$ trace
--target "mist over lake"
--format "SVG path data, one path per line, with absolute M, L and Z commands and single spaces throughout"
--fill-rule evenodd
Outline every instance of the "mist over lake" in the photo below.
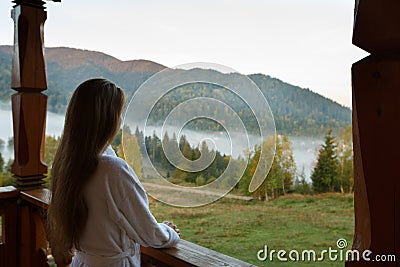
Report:
M 4 145 L 0 147 L 0 152 L 7 163 L 9 158 L 13 158 L 14 157 L 12 148 L 8 148 L 8 141 L 13 135 L 12 121 L 11 104 L 0 103 L 0 139 L 4 141 Z M 46 123 L 46 135 L 56 136 L 60 136 L 63 129 L 64 123 L 64 116 L 60 114 L 56 114 L 51 112 L 47 112 Z
M 322 138 L 301 137 L 293 136 L 288 136 L 290 141 L 292 142 L 293 154 L 297 169 L 297 173 L 300 173 L 304 166 L 305 177 L 309 179 L 312 170 L 316 161 L 316 157 L 318 148 L 323 142 Z M 4 145 L 0 147 L 0 151 L 6 162 L 13 157 L 13 150 L 8 147 L 7 143 L 9 139 L 13 134 L 11 108 L 10 104 L 0 103 L 0 139 L 4 141 Z M 56 136 L 60 136 L 64 125 L 64 115 L 48 112 L 46 120 L 46 135 Z M 215 133 L 212 137 L 216 142 L 216 147 L 221 153 L 230 154 L 234 155 L 238 153 L 235 149 L 235 141 L 232 149 L 230 143 L 226 141 L 227 137 L 225 133 Z M 191 145 L 197 146 L 207 135 L 207 133 L 197 131 L 185 130 L 181 132 L 186 136 Z M 251 148 L 255 144 L 252 141 L 252 137 L 250 134 L 249 139 Z M 152 135 L 154 129 L 146 131 L 146 135 Z M 169 133 L 170 139 L 173 133 Z M 236 139 L 232 137 L 234 141 Z

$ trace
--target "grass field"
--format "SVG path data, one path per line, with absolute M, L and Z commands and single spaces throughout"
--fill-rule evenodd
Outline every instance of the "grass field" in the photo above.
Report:
M 322 250 L 337 249 L 336 243 L 339 238 L 347 239 L 348 244 L 347 248 L 351 247 L 354 226 L 353 203 L 353 195 L 333 194 L 324 194 L 315 196 L 290 195 L 269 202 L 230 200 L 221 200 L 206 206 L 194 208 L 175 208 L 156 201 L 150 201 L 150 208 L 157 219 L 161 221 L 165 219 L 170 220 L 177 224 L 180 229 L 182 238 L 217 251 L 259 266 L 344 266 L 344 261 L 329 261 L 327 253 L 324 262 L 304 261 L 292 262 L 279 262 L 275 253 L 273 260 L 259 261 L 256 253 L 267 245 L 269 250 L 273 249 L 277 251 L 282 249 L 287 251 L 298 250 L 300 254 L 304 250 L 316 250 L 317 258 Z

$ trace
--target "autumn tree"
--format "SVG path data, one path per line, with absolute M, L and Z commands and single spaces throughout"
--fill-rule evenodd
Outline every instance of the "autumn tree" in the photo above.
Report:
M 279 146 L 277 146 L 278 150 L 277 152 L 279 157 L 279 162 L 281 170 L 281 182 L 282 194 L 286 194 L 287 192 L 293 185 L 296 173 L 296 166 L 293 155 L 293 151 L 291 143 L 286 135 L 278 136 L 278 140 Z
M 3 176 L 4 176 L 3 172 L 4 164 L 4 160 L 0 151 L 0 186 L 3 186 Z
M 48 173 L 50 174 L 54 159 L 58 146 L 60 142 L 60 137 L 46 136 L 45 143 L 44 161 L 45 161 L 48 167 Z
M 129 133 L 124 133 L 123 142 L 123 146 L 120 142 L 119 149 L 119 156 L 125 160 L 131 168 L 135 171 L 136 175 L 140 178 L 142 178 L 143 171 L 142 168 L 142 156 L 140 147 L 137 139 L 136 136 Z
M 338 157 L 338 169 L 337 171 L 338 175 L 337 182 L 338 180 L 338 185 L 340 192 L 345 193 L 350 193 L 353 191 L 354 181 L 353 156 L 352 136 L 352 132 L 351 125 L 340 129 L 338 136 L 337 159 Z
M 0 151 L 0 176 L 3 172 L 4 164 L 4 160 Z
M 275 153 L 273 157 L 273 162 L 265 180 L 252 194 L 255 197 L 262 200 L 266 200 L 275 198 L 281 195 L 286 194 L 289 189 L 292 188 L 296 172 L 296 167 L 293 155 L 293 151 L 289 140 L 286 136 L 280 135 L 275 138 L 272 138 L 263 142 L 262 147 L 263 151 L 267 151 L 269 149 L 275 144 Z M 246 169 L 244 176 L 239 185 L 242 189 L 246 188 L 247 189 L 259 163 L 261 152 L 261 146 L 256 146 L 253 154 L 249 159 L 248 167 Z

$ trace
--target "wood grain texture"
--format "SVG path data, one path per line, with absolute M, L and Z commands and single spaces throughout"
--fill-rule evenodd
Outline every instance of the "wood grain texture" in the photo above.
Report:
M 400 2 L 397 0 L 384 0 L 386 1 L 378 0 L 361 0 L 356 1 L 353 37 L 353 44 L 370 53 L 375 53 L 392 52 L 400 49 L 400 30 L 399 32 L 400 18 L 399 14 L 400 6 Z
M 353 248 L 362 251 L 368 249 L 372 251 L 373 255 L 388 255 L 393 254 L 400 260 L 400 176 L 398 169 L 400 162 L 400 143 L 398 137 L 400 130 L 400 125 L 397 121 L 400 117 L 400 16 L 400 2 L 396 0 L 381 1 L 377 0 L 356 0 L 353 35 L 353 44 L 373 54 L 352 65 L 353 111 L 354 172 L 355 186 L 354 198 L 355 208 L 355 234 Z M 384 263 L 376 262 L 346 262 L 346 266 L 400 266 L 400 262 L 394 263 Z
M 50 201 L 51 196 L 51 192 L 49 189 L 43 188 L 40 188 L 32 190 L 24 191 L 19 192 L 22 199 L 34 205 L 35 206 L 45 209 L 47 209 Z
M 400 256 L 396 247 L 400 223 L 397 219 L 399 211 L 398 185 L 400 178 L 398 167 L 400 163 L 400 143 L 397 136 L 400 131 L 400 124 L 396 123 L 400 117 L 400 52 L 382 56 L 372 55 L 354 64 L 352 70 L 353 92 L 354 102 L 353 109 L 355 113 L 354 129 L 355 179 L 356 183 L 355 196 L 355 211 L 356 219 L 354 248 L 362 250 L 367 249 L 372 251 L 374 255 L 382 255 L 395 254 L 399 260 Z M 396 263 L 379 263 L 375 262 L 375 266 L 397 266 Z
M 0 187 L 0 214 L 2 218 L 2 238 L 0 244 L 0 266 L 15 267 L 17 266 L 17 261 L 18 257 L 17 252 L 17 224 L 18 208 L 17 203 L 18 191 L 14 187 L 8 186 L 10 187 Z
M 169 264 L 166 266 L 178 266 L 176 267 L 190 266 L 255 266 L 223 254 L 204 247 L 198 245 L 185 240 L 180 240 L 177 246 L 173 248 L 159 249 L 150 248 L 144 247 L 141 248 L 142 253 L 157 260 Z
M 28 186 L 35 185 L 40 185 L 43 183 L 40 178 L 32 181 L 32 177 L 36 176 L 40 176 L 47 173 L 47 167 L 44 162 L 44 144 L 45 136 L 46 114 L 47 96 L 40 93 L 35 93 L 31 94 L 27 93 L 17 93 L 12 96 L 13 127 L 14 133 L 14 162 L 12 166 L 12 172 L 19 177 L 17 179 L 17 185 L 24 185 L 24 181 Z
M 38 92 L 46 90 L 47 86 L 44 55 L 44 24 L 48 14 L 41 8 L 36 8 L 25 5 L 16 5 L 12 11 L 12 17 L 14 21 L 15 32 L 14 33 L 14 49 L 12 61 L 12 78 L 11 87 L 16 90 L 21 91 L 34 91 Z

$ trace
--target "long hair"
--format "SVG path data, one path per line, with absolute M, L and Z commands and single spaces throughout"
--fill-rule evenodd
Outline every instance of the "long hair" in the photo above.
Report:
M 48 210 L 49 234 L 49 239 L 53 247 L 57 247 L 57 253 L 69 253 L 73 247 L 79 248 L 79 241 L 87 220 L 88 212 L 84 197 L 83 189 L 98 165 L 99 156 L 116 135 L 118 131 L 125 99 L 123 91 L 111 82 L 105 79 L 91 79 L 79 85 L 72 96 L 67 109 L 63 134 L 53 162 L 51 174 L 51 187 L 52 193 L 51 202 Z

